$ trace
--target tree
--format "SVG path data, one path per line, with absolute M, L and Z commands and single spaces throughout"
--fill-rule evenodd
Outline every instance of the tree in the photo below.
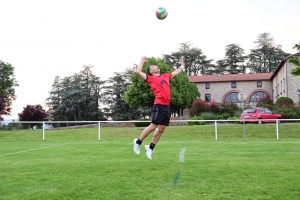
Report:
M 225 49 L 225 58 L 222 60 L 217 61 L 218 68 L 216 68 L 216 70 L 219 74 L 221 72 L 221 74 L 225 73 L 230 74 L 234 74 L 245 73 L 246 71 L 246 67 L 244 64 L 244 62 L 246 58 L 246 56 L 244 56 L 244 49 L 242 49 L 239 45 L 235 44 L 229 44 L 231 45 L 227 45 Z M 223 73 L 220 69 L 224 69 Z
M 124 97 L 125 93 L 129 88 L 131 84 L 130 78 L 129 78 L 133 71 L 132 69 L 128 69 L 124 71 L 126 72 L 114 72 L 115 76 L 110 78 L 107 82 L 108 85 L 104 88 L 105 90 L 103 94 L 103 103 L 108 106 L 105 110 L 106 114 L 110 116 L 115 120 L 117 121 L 124 120 L 131 120 L 140 118 L 142 109 L 141 111 L 139 108 L 138 110 L 139 106 L 134 107 L 130 107 L 128 103 L 125 102 Z
M 44 110 L 42 106 L 38 104 L 39 105 L 28 105 L 25 107 L 24 107 L 22 112 L 18 114 L 20 122 L 21 121 L 48 121 L 49 119 L 49 114 Z M 32 123 L 30 124 L 31 128 L 36 125 L 41 125 L 36 123 Z
M 5 63 L 0 60 L 0 121 L 4 120 L 3 119 L 2 115 L 10 115 L 12 103 L 12 101 L 16 99 L 14 86 L 15 87 L 19 85 L 18 84 L 14 76 L 14 68 L 11 64 L 7 63 Z
M 100 109 L 101 93 L 105 81 L 101 81 L 99 77 L 97 77 L 93 74 L 91 70 L 92 66 L 83 66 L 84 70 L 77 73 L 70 77 L 66 77 L 62 79 L 56 76 L 50 92 L 50 96 L 47 100 L 47 106 L 49 107 L 49 111 L 52 120 L 62 120 L 66 121 L 71 120 L 77 121 L 78 120 L 100 120 L 104 118 L 102 110 Z
M 300 57 L 299 59 L 300 53 L 300 41 L 299 44 L 294 44 L 296 45 L 292 48 L 295 49 L 299 52 L 296 55 L 290 58 L 289 58 L 288 62 L 294 64 L 296 67 L 295 68 L 291 70 L 291 74 L 294 76 L 300 76 Z
M 163 57 L 167 65 L 171 66 L 173 69 L 177 69 L 181 60 L 185 60 L 184 61 L 186 65 L 185 70 L 187 75 L 190 76 L 195 76 L 200 74 L 204 75 L 209 74 L 211 74 L 211 70 L 214 66 L 212 63 L 213 60 L 208 60 L 206 56 L 203 53 L 201 49 L 192 47 L 191 44 L 187 43 L 184 43 L 180 44 L 179 52 L 174 52 L 170 55 L 164 54 Z
M 182 73 L 170 80 L 171 92 L 171 102 L 172 112 L 178 113 L 184 109 L 190 107 L 197 96 L 201 96 L 200 95 L 197 88 L 195 84 L 189 82 L 188 77 Z M 125 94 L 124 98 L 125 102 L 129 104 L 132 107 L 136 107 L 149 108 L 149 111 L 152 107 L 154 102 L 154 95 L 151 89 L 148 84 L 135 73 L 133 73 L 130 77 L 132 84 L 129 89 Z M 165 63 L 164 59 L 156 58 L 158 59 L 152 57 L 147 59 L 147 61 L 144 65 L 142 70 L 146 73 L 147 68 L 151 65 L 155 65 L 159 66 L 161 73 L 171 72 L 174 70 Z
M 284 57 L 288 55 L 288 54 L 281 50 L 281 46 L 280 45 L 276 46 L 273 39 L 270 35 L 270 33 L 264 33 L 259 35 L 257 41 L 253 42 L 257 44 L 256 48 L 250 50 L 250 54 L 246 57 L 248 57 L 248 61 L 247 65 L 250 69 L 251 71 L 255 73 L 259 73 L 274 72 L 283 58 Z

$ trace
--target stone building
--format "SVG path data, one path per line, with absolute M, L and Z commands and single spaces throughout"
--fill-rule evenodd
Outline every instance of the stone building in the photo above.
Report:
M 297 104 L 299 104 L 300 96 L 300 76 L 294 76 L 290 74 L 291 70 L 296 67 L 286 61 L 293 56 L 299 56 L 299 53 L 289 56 L 284 58 L 277 68 L 274 73 L 241 74 L 226 74 L 218 75 L 196 76 L 189 76 L 189 81 L 195 83 L 201 95 L 200 99 L 204 100 L 207 102 L 215 101 L 216 102 L 234 102 L 241 106 L 242 101 L 238 97 L 238 93 L 244 93 L 245 105 L 255 106 L 260 99 L 266 97 L 270 97 L 275 102 L 280 97 L 288 97 L 292 99 Z

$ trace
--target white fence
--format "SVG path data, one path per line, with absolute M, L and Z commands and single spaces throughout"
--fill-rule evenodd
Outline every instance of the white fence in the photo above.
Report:
M 17 121 L 15 122 L 11 122 L 9 123 L 28 124 L 42 124 L 42 140 L 45 140 L 45 133 L 47 130 L 60 129 L 72 129 L 76 128 L 93 127 L 97 127 L 98 129 L 98 140 L 102 139 L 101 138 L 101 127 L 108 125 L 108 124 L 113 125 L 118 125 L 115 127 L 121 127 L 125 124 L 132 123 L 132 124 L 140 122 L 146 123 L 151 121 Z M 214 126 L 215 138 L 215 140 L 218 140 L 218 128 L 220 125 L 236 123 L 240 123 L 240 121 L 238 120 L 171 120 L 170 122 L 170 126 L 186 126 L 188 122 L 200 122 L 198 123 L 204 122 L 206 123 Z M 300 123 L 300 119 L 279 119 L 281 120 L 276 120 L 276 123 L 273 123 L 275 126 L 276 139 L 279 140 L 279 124 L 282 123 Z M 53 128 L 48 124 L 86 124 L 84 125 L 69 126 L 65 127 Z M 242 123 L 244 135 L 244 139 L 246 139 L 247 132 L 246 128 L 245 123 Z

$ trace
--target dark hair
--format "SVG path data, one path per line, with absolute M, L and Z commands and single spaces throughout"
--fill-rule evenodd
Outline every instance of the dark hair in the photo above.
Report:
M 147 74 L 151 76 L 152 76 L 150 72 L 150 70 L 151 64 L 147 69 Z

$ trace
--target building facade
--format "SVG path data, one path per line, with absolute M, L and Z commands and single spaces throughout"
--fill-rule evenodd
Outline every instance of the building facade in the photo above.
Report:
M 292 56 L 284 58 L 274 73 L 241 74 L 227 74 L 219 75 L 197 76 L 189 76 L 189 81 L 195 83 L 201 95 L 199 98 L 208 102 L 214 101 L 217 102 L 234 102 L 241 107 L 242 103 L 239 93 L 242 93 L 244 98 L 245 105 L 255 106 L 261 98 L 267 97 L 271 98 L 274 102 L 280 97 L 288 97 L 293 99 L 294 103 L 299 104 L 300 96 L 296 91 L 300 91 L 300 76 L 294 76 L 290 74 L 291 70 L 296 67 L 286 61 Z M 295 54 L 291 56 L 298 55 L 300 54 Z

